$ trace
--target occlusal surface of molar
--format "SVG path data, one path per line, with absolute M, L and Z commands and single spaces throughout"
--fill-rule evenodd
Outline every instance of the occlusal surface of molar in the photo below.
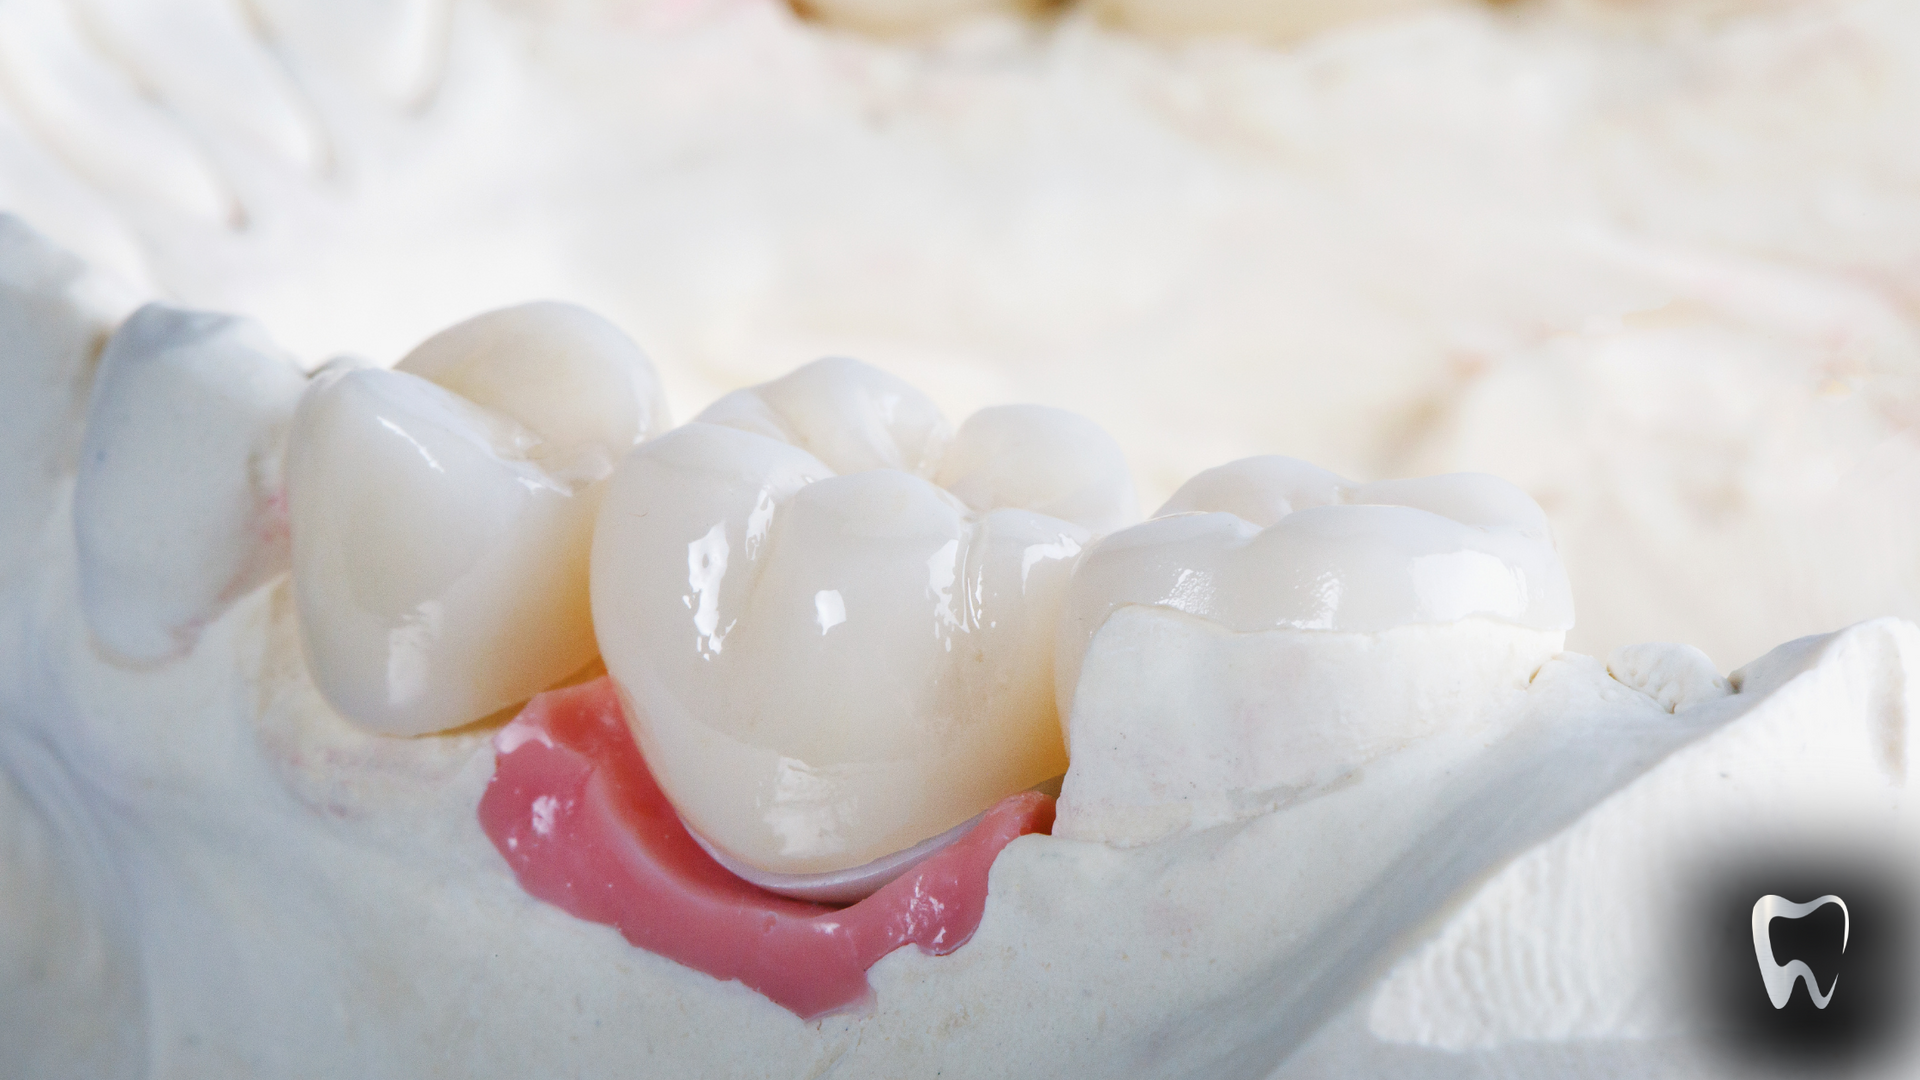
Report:
M 687 426 L 632 451 L 613 477 L 594 540 L 593 613 L 604 657 L 627 699 L 635 734 L 664 789 L 693 830 L 731 865 L 770 875 L 833 875 L 855 870 L 961 825 L 1000 798 L 1060 774 L 1066 765 L 1053 693 L 1053 631 L 1074 559 L 1098 528 L 1136 513 L 1123 459 L 1105 434 L 1071 414 L 1030 407 L 991 412 L 951 437 L 930 401 L 892 377 L 856 361 L 830 360 L 808 365 L 781 380 L 724 397 Z M 1048 452 L 1081 439 L 1096 444 L 1074 455 Z
M 1356 485 L 1301 461 L 1272 457 L 1247 459 L 1200 474 L 1178 491 L 1152 520 L 1102 539 L 1080 560 L 1059 629 L 1057 681 L 1074 761 L 1063 786 L 1057 834 L 1129 844 L 1264 812 L 1353 776 L 1369 760 L 1439 731 L 1463 732 L 1489 726 L 1545 659 L 1559 652 L 1573 617 L 1569 590 L 1542 512 L 1523 492 L 1493 477 L 1473 473 Z
M 123 322 L 104 349 L 92 393 L 74 495 L 73 515 L 84 609 L 95 639 L 120 659 L 154 663 L 190 650 L 202 627 L 239 596 L 286 570 L 290 560 L 282 464 L 288 430 L 307 379 L 298 365 L 249 319 L 148 304 Z
M 337 364 L 317 374 L 295 417 L 288 464 L 294 583 L 307 661 L 316 684 L 336 710 L 362 726 L 409 736 L 460 726 L 529 697 L 591 662 L 596 651 L 588 602 L 587 567 L 593 524 L 605 480 L 619 456 L 667 422 L 660 389 L 648 359 L 617 329 L 583 308 L 540 302 L 488 313 L 453 327 L 418 346 L 391 371 Z

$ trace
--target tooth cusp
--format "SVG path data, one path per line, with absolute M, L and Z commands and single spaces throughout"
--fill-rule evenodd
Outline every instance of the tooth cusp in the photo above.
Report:
M 1140 521 L 1138 501 L 1124 455 L 1118 443 L 1095 423 L 1068 411 L 1037 405 L 1010 405 L 980 409 L 962 424 L 942 459 L 934 481 L 973 509 L 1020 508 L 1075 523 L 1098 537 Z
M 937 407 L 923 394 L 900 379 L 863 362 L 833 356 L 806 364 L 784 377 L 725 395 L 694 418 L 698 421 L 748 431 L 804 449 L 837 475 L 886 468 L 928 477 L 944 452 L 951 434 Z
M 1488 475 L 1464 474 L 1356 485 L 1305 463 L 1276 457 L 1248 459 L 1204 473 L 1175 493 L 1156 518 L 1101 539 L 1083 558 L 1060 630 L 1060 700 L 1070 701 L 1080 653 L 1111 612 L 1129 603 L 1170 607 L 1244 632 L 1281 627 L 1363 632 L 1416 623 L 1445 623 L 1478 615 L 1560 632 L 1573 625 L 1570 588 L 1538 505 L 1515 487 Z
M 538 437 L 537 452 L 551 470 L 570 456 L 596 456 L 602 476 L 628 447 L 669 425 L 657 372 L 638 346 L 608 320 L 580 306 L 554 301 L 539 301 L 488 312 L 449 327 L 424 341 L 397 364 L 395 370 L 416 375 L 512 420 Z
M 1201 472 L 1183 484 L 1153 516 L 1157 518 L 1184 513 L 1229 513 L 1259 528 L 1266 528 L 1297 509 L 1340 503 L 1352 486 L 1336 474 L 1298 459 L 1270 455 L 1245 458 Z
M 149 304 L 128 317 L 104 349 L 90 404 L 74 496 L 74 523 L 83 610 L 97 642 L 123 659 L 150 664 L 190 650 L 201 627 L 239 596 L 286 570 L 289 559 L 282 462 L 289 424 L 306 381 L 299 367 L 250 320 Z
M 1495 533 L 1513 534 L 1534 541 L 1551 541 L 1547 519 L 1538 504 L 1515 485 L 1492 475 L 1477 473 L 1455 473 L 1419 478 L 1378 481 L 1356 487 L 1344 502 L 1408 507 L 1423 510 L 1469 527 Z

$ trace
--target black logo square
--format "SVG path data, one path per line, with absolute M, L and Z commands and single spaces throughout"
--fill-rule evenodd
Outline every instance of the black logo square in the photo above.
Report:
M 1826 1077 L 1877 1066 L 1905 1049 L 1913 1014 L 1913 890 L 1888 853 L 1834 850 L 1778 852 L 1731 862 L 1704 879 L 1692 923 L 1697 944 L 1694 981 L 1707 1030 L 1717 1050 L 1741 1071 Z

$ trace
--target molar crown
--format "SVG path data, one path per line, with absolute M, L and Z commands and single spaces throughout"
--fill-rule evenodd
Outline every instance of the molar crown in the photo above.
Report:
M 1060 774 L 1066 765 L 1052 693 L 1053 629 L 1073 561 L 1098 526 L 1137 514 L 1121 453 L 1102 431 L 1073 415 L 1032 406 L 988 411 L 952 435 L 932 403 L 900 380 L 854 360 L 812 363 L 777 381 L 728 394 L 680 430 L 635 449 L 615 470 L 593 545 L 593 613 L 603 654 L 628 703 L 635 734 L 663 787 L 691 828 L 731 863 L 774 875 L 824 875 L 864 867 L 958 826 L 1003 797 Z
M 285 571 L 290 562 L 281 466 L 288 428 L 306 380 L 299 366 L 250 319 L 184 310 L 155 303 L 140 308 L 115 332 L 103 352 L 88 412 L 73 508 L 83 610 L 97 642 L 122 659 L 149 664 L 190 651 L 201 628 L 238 597 Z
M 484 314 L 430 338 L 390 370 L 335 364 L 316 375 L 296 414 L 288 465 L 294 580 L 304 648 L 315 684 L 338 712 L 362 726 L 388 734 L 417 735 L 468 724 L 553 685 L 591 661 L 596 650 L 588 604 L 587 568 L 595 512 L 614 461 L 666 420 L 657 379 L 643 353 L 610 323 L 572 305 L 541 302 Z
M 1473 473 L 1357 485 L 1304 462 L 1265 456 L 1203 472 L 1178 490 L 1155 518 L 1092 544 L 1075 571 L 1057 643 L 1057 698 L 1070 706 L 1066 727 L 1074 761 L 1063 784 L 1056 835 L 1131 844 L 1271 810 L 1335 783 L 1372 758 L 1433 734 L 1478 732 L 1500 716 L 1542 662 L 1559 651 L 1573 616 L 1569 588 L 1541 510 L 1523 492 L 1493 477 Z
M 1513 485 L 1490 475 L 1464 474 L 1354 484 L 1308 463 L 1271 455 L 1246 459 L 1203 472 L 1181 487 L 1149 522 L 1109 535 L 1084 555 L 1060 630 L 1060 698 L 1070 702 L 1085 645 L 1116 608 L 1135 603 L 1172 608 L 1240 632 L 1279 628 L 1369 632 L 1418 623 L 1446 623 L 1477 616 L 1548 631 L 1564 631 L 1573 625 L 1570 588 L 1540 507 Z

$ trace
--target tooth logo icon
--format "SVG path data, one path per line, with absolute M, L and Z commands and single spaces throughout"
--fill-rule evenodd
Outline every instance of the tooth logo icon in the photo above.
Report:
M 1824 1011 L 1837 987 L 1838 973 L 1823 995 L 1820 991 L 1814 973 L 1804 961 L 1796 959 L 1781 966 L 1773 955 L 1769 927 L 1774 918 L 1799 919 L 1828 904 L 1839 905 L 1843 916 L 1842 954 L 1844 953 L 1850 928 L 1850 915 L 1844 900 L 1830 893 L 1805 904 L 1793 903 L 1778 895 L 1768 894 L 1756 901 L 1752 910 L 1752 935 L 1756 959 L 1772 1005 L 1777 1011 L 1786 1007 L 1796 980 L 1804 979 L 1814 1004 Z

